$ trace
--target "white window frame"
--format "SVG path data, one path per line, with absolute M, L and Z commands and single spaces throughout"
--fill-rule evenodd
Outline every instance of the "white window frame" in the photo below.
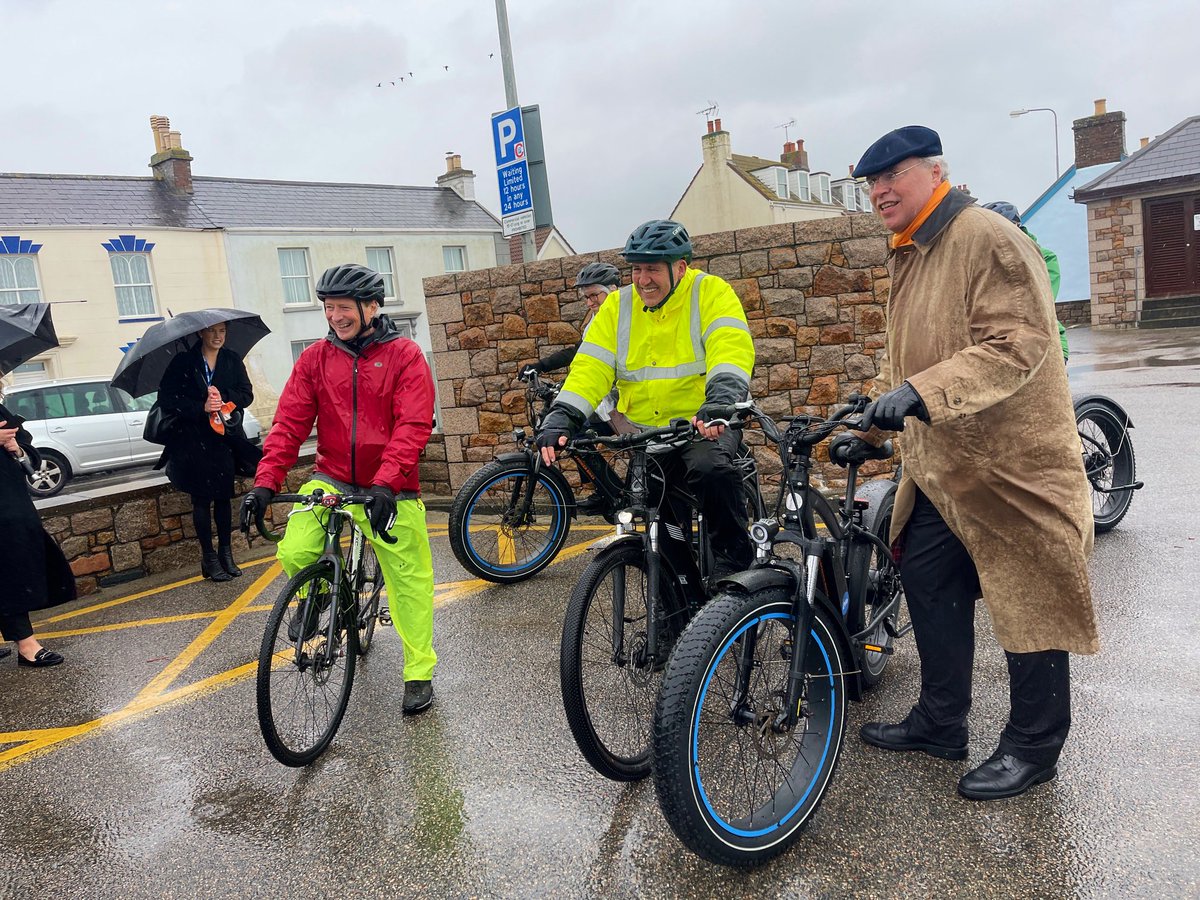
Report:
M 392 318 L 392 322 L 402 336 L 417 341 L 417 322 L 420 316 L 415 314 L 404 316 L 396 316 Z
M 366 247 L 367 266 L 377 271 L 383 276 L 385 283 L 385 292 L 384 303 L 395 301 L 399 299 L 395 270 L 395 256 L 392 247 L 386 246 Z M 385 266 L 378 265 L 372 258 L 372 253 L 384 255 Z
M 310 261 L 308 247 L 280 247 L 276 249 L 283 292 L 283 304 L 285 308 L 292 308 L 304 306 L 313 306 L 315 302 L 311 277 L 312 269 Z M 289 274 L 285 271 L 284 260 L 286 254 L 301 253 L 305 270 L 303 274 Z M 302 280 L 304 287 L 305 297 L 303 301 L 289 299 L 289 289 Z
M 805 202 L 809 202 L 811 198 L 811 192 L 807 172 L 803 170 L 793 170 L 788 173 L 789 177 L 789 186 L 795 188 L 794 193 L 796 199 Z
M 467 271 L 469 267 L 467 255 L 467 249 L 465 245 L 443 245 L 443 261 L 445 274 L 450 274 Z M 451 251 L 458 251 L 461 263 L 461 268 L 451 268 L 450 263 Z
M 30 360 L 14 369 L 10 374 L 14 384 L 35 383 L 53 379 L 52 361 L 46 358 Z
M 847 181 L 842 183 L 841 188 L 843 206 L 849 211 L 854 212 L 858 210 L 857 197 L 857 188 L 853 182 Z
M 869 192 L 860 186 L 857 188 L 859 203 L 859 207 L 862 212 L 872 212 L 873 210 L 869 198 Z
M 787 170 L 782 167 L 776 167 L 773 169 L 775 176 L 775 183 L 774 188 L 777 195 L 784 200 L 789 199 L 789 190 L 788 185 Z
M 317 343 L 325 338 L 319 338 L 315 339 L 297 340 L 290 341 L 293 362 L 293 366 L 297 363 L 301 353 L 310 346 Z
M 832 204 L 832 191 L 830 175 L 827 173 L 810 173 L 810 190 L 811 188 L 811 182 L 815 179 L 816 189 L 812 192 L 819 203 L 828 204 Z
M 110 269 L 112 273 L 119 321 L 135 321 L 160 318 L 153 283 L 153 269 L 149 251 L 139 252 L 109 252 Z M 144 261 L 147 281 L 133 281 L 134 274 L 132 270 L 135 260 Z M 118 268 L 125 268 L 131 280 L 121 282 Z M 149 309 L 138 308 L 146 306 L 147 294 Z M 133 305 L 130 310 L 130 300 Z
M 0 305 L 11 305 L 42 302 L 39 273 L 35 254 L 0 254 Z M 33 287 L 21 284 L 21 270 L 32 274 Z M 11 287 L 8 282 L 4 274 L 8 274 L 11 280 Z M 28 266 L 21 265 L 28 262 Z

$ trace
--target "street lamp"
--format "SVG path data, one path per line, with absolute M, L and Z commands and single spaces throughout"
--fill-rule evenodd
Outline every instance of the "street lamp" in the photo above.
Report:
M 1059 153 L 1059 135 L 1056 112 L 1052 109 L 1048 108 L 1031 108 L 1014 110 L 1010 112 L 1010 117 L 1016 118 L 1035 111 L 1045 111 L 1052 113 L 1054 124 L 1055 150 L 1056 181 L 1060 174 Z

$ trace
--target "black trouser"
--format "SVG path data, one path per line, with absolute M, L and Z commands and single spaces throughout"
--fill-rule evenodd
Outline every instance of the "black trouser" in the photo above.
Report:
M 966 744 L 973 664 L 975 603 L 980 594 L 978 574 L 971 557 L 928 498 L 918 491 L 916 506 L 905 528 L 900 569 L 921 664 L 921 694 L 912 714 L 916 728 L 950 745 Z M 1010 684 L 1010 714 L 999 743 L 999 751 L 1038 765 L 1049 766 L 1056 762 L 1070 727 L 1069 664 L 1067 651 L 1052 650 L 1030 653 L 1006 653 Z
M 34 632 L 28 613 L 16 613 L 12 614 L 0 614 L 0 639 L 14 642 L 24 640 L 32 636 Z
M 192 495 L 193 510 L 192 515 L 197 538 L 203 551 L 212 552 L 212 527 L 215 520 L 219 547 L 231 546 L 232 522 L 230 499 L 215 499 Z
M 581 450 L 576 453 L 581 485 L 600 481 L 610 494 L 617 494 L 622 488 L 621 482 L 603 454 L 596 450 Z M 586 428 L 601 436 L 611 436 L 615 434 L 611 424 L 593 415 L 587 421 Z
M 696 441 L 661 458 L 665 476 L 669 482 L 679 476 L 681 470 L 687 490 L 697 497 L 706 520 L 716 568 L 737 571 L 748 569 L 753 559 L 753 548 L 748 533 L 747 509 L 741 472 L 733 462 L 740 442 L 740 431 L 727 429 L 717 439 Z

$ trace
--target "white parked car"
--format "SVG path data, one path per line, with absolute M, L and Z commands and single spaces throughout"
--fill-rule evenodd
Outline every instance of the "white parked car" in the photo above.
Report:
M 156 462 L 163 448 L 145 441 L 142 436 L 147 415 L 157 396 L 153 393 L 135 399 L 123 390 L 112 387 L 106 378 L 79 378 L 13 385 L 5 390 L 4 406 L 26 419 L 24 424 L 43 459 L 42 468 L 29 479 L 31 493 L 38 498 L 54 496 L 76 475 L 124 468 Z M 243 424 L 247 437 L 256 444 L 261 442 L 261 425 L 247 410 Z

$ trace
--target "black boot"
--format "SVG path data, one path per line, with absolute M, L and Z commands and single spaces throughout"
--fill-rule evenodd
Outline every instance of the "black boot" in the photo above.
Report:
M 201 569 L 203 577 L 218 582 L 222 582 L 230 580 L 234 577 L 224 570 L 218 557 L 217 553 L 210 549 L 202 551 Z
M 231 546 L 227 545 L 218 548 L 217 554 L 221 568 L 232 577 L 240 577 L 242 572 L 233 559 Z

